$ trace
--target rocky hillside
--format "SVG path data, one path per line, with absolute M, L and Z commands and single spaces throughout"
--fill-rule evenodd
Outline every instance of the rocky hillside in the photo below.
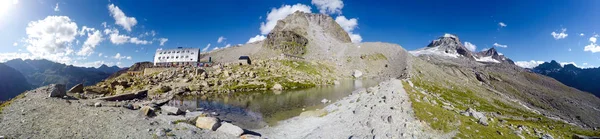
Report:
M 556 61 L 552 60 L 551 62 L 547 62 L 543 63 L 532 69 L 532 71 L 537 73 L 551 77 L 566 85 L 576 88 L 583 91 L 590 92 L 600 98 L 600 88 L 597 84 L 600 80 L 600 68 L 592 68 L 582 69 L 575 66 L 571 64 L 569 64 L 562 66 Z
M 316 37 L 325 37 L 329 40 L 343 42 L 351 42 L 350 38 L 346 32 L 336 23 L 334 19 L 327 15 L 321 14 L 304 13 L 297 10 L 296 12 L 279 21 L 273 30 L 268 34 L 264 44 L 262 44 L 266 47 L 282 51 L 283 53 L 295 55 L 304 55 L 307 50 L 307 46 L 310 40 Z
M 476 53 L 476 61 L 488 62 L 499 63 L 504 63 L 513 64 L 514 66 L 514 61 L 513 61 L 502 54 L 498 53 L 496 49 L 493 47 L 487 50 Z
M 106 78 L 112 74 L 105 71 L 102 71 L 95 68 L 89 68 L 77 67 L 70 65 L 61 64 L 46 60 L 27 60 L 15 59 L 3 63 L 9 66 L 22 73 L 30 84 L 34 87 L 38 87 L 56 83 L 65 84 L 69 87 L 73 86 L 80 83 L 84 83 L 86 85 L 91 85 L 96 83 Z
M 31 85 L 27 82 L 24 76 L 18 71 L 4 64 L 0 63 L 0 101 L 4 101 L 14 97 L 23 92 L 29 89 L 31 89 Z

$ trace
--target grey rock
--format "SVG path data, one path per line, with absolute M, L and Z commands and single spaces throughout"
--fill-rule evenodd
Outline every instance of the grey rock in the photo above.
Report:
M 166 130 L 162 128 L 158 128 L 160 129 L 157 129 L 155 135 L 159 137 L 163 137 L 166 136 Z
M 261 137 L 256 135 L 246 134 L 243 135 L 239 137 L 242 139 L 261 139 Z
M 182 113 L 182 112 L 179 108 L 170 106 L 161 106 L 161 108 L 160 106 L 161 110 L 167 114 L 172 115 L 178 115 Z
M 218 118 L 212 117 L 198 117 L 195 123 L 196 127 L 203 129 L 211 130 L 216 131 L 221 125 L 220 120 Z
M 50 92 L 49 97 L 61 97 L 66 96 L 66 92 L 65 85 L 59 84 L 51 84 L 48 89 L 50 90 L 47 92 Z
M 144 116 L 153 116 L 154 114 L 154 108 L 153 108 L 149 106 L 143 106 L 140 110 L 140 114 Z
M 102 107 L 102 106 L 101 102 L 97 102 L 93 105 L 96 107 Z
M 362 72 L 358 70 L 354 70 L 353 75 L 352 73 L 353 77 L 358 78 L 362 76 L 364 74 Z
M 549 134 L 544 134 L 542 137 L 542 139 L 553 139 L 553 137 Z
M 244 132 L 243 129 L 237 126 L 230 123 L 224 122 L 222 122 L 220 127 L 215 131 L 217 131 L 225 133 L 236 136 L 239 136 Z
M 275 84 L 272 88 L 272 90 L 283 90 L 283 89 L 282 85 L 277 83 L 278 84 Z

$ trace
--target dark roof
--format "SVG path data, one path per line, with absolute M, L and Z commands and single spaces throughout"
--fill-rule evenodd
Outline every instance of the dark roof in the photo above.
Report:
M 240 60 L 243 59 L 250 59 L 249 56 L 240 56 L 239 58 Z

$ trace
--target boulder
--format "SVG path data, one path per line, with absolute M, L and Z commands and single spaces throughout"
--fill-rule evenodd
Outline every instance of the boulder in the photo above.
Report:
M 170 106 L 162 106 L 160 107 L 163 112 L 169 115 L 179 115 L 179 114 L 183 113 L 179 108 Z
M 217 131 L 229 134 L 235 136 L 240 136 L 244 132 L 243 129 L 237 126 L 230 123 L 224 122 L 222 122 L 220 127 L 215 131 Z
M 195 123 L 196 127 L 203 129 L 205 129 L 215 131 L 221 126 L 221 124 L 217 118 L 213 117 L 197 117 Z
M 353 73 L 353 77 L 358 78 L 364 74 L 360 71 L 359 70 L 355 70 Z
M 283 90 L 283 89 L 282 85 L 277 83 L 278 84 L 275 84 L 272 88 L 272 90 Z
M 96 107 L 101 107 L 102 106 L 101 102 L 97 102 L 93 105 Z
M 82 85 L 84 84 L 78 84 L 74 86 L 69 90 L 68 89 L 68 93 L 74 93 L 72 94 L 77 93 L 83 93 L 84 86 Z
M 145 98 L 147 96 L 148 90 L 142 90 L 134 93 L 130 93 L 122 94 L 111 96 L 106 97 L 96 98 L 97 100 L 114 101 L 130 100 L 137 99 Z
M 144 116 L 153 116 L 154 114 L 154 108 L 153 108 L 149 106 L 143 106 L 140 110 L 140 114 Z
M 50 85 L 49 86 L 49 91 L 47 92 L 50 92 L 49 97 L 60 97 L 58 98 L 65 96 L 66 96 L 66 92 L 65 85 L 59 84 L 52 84 Z

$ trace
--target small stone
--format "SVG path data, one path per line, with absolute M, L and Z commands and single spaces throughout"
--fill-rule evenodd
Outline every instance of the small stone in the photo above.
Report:
M 155 113 L 152 112 L 154 112 L 154 108 L 153 108 L 149 106 L 143 106 L 140 110 L 140 114 L 144 116 L 151 116 Z
M 261 139 L 261 137 L 259 136 L 249 134 L 245 134 L 240 137 L 242 139 Z
M 97 102 L 93 105 L 96 107 L 102 107 L 102 106 L 101 102 Z
M 219 119 L 212 117 L 198 117 L 196 120 L 196 127 L 203 129 L 206 129 L 215 131 L 221 126 L 221 122 L 220 124 Z
M 183 113 L 179 108 L 170 106 L 161 106 L 161 108 L 160 106 L 161 110 L 169 115 L 178 115 L 182 113 Z
M 190 131 L 189 129 L 188 134 L 196 134 L 198 132 L 191 130 Z
M 158 129 L 157 130 L 155 134 L 157 136 L 162 137 L 166 136 L 166 132 L 165 129 L 160 128 Z

